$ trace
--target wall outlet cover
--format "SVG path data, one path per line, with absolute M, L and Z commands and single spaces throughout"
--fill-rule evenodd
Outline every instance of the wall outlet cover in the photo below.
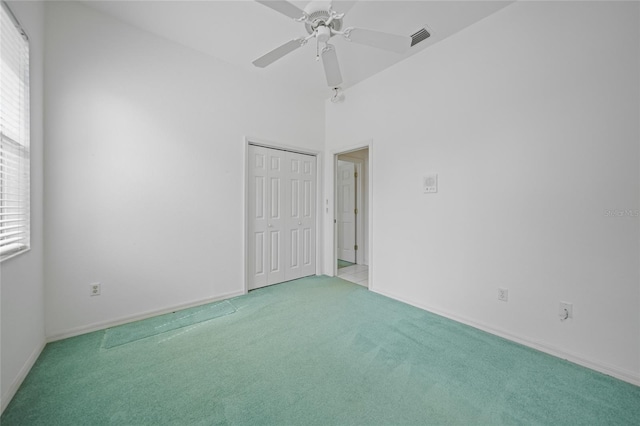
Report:
M 573 304 L 569 302 L 560 302 L 559 307 L 558 315 L 560 316 L 561 320 L 565 320 L 568 319 L 573 318 Z
M 99 296 L 101 293 L 101 284 L 99 283 L 91 283 L 90 285 L 89 283 L 90 296 Z
M 508 301 L 508 289 L 503 288 L 499 288 L 498 291 L 498 300 L 506 302 Z

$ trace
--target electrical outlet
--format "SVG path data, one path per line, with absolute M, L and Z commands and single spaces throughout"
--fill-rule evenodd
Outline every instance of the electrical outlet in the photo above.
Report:
M 506 302 L 508 301 L 508 289 L 503 288 L 499 288 L 498 291 L 498 300 Z
M 99 283 L 91 283 L 90 285 L 89 283 L 90 289 L 90 296 L 99 296 L 101 293 L 101 284 Z
M 564 302 L 560 302 L 558 315 L 560 316 L 561 321 L 567 320 L 568 319 L 573 318 L 573 307 L 572 303 Z

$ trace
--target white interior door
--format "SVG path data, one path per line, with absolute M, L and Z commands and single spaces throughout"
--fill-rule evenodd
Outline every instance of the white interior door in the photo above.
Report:
M 315 256 L 316 244 L 315 215 L 316 157 L 250 145 L 249 154 L 248 245 L 248 288 L 252 289 L 315 274 Z
M 338 238 L 338 259 L 354 263 L 356 262 L 356 253 L 355 249 L 356 241 L 356 190 L 355 167 L 354 163 L 345 161 L 338 160 L 338 180 L 337 185 L 338 197 L 337 216 Z

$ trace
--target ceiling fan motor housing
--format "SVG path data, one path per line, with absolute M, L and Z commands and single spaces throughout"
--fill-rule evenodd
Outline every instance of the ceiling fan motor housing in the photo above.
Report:
M 335 19 L 330 22 L 328 26 L 326 24 L 330 17 L 331 3 L 330 1 L 312 1 L 305 7 L 304 12 L 307 14 L 308 18 L 305 24 L 306 29 L 309 34 L 311 34 L 317 29 L 321 27 L 328 27 L 338 32 L 342 27 L 342 19 Z

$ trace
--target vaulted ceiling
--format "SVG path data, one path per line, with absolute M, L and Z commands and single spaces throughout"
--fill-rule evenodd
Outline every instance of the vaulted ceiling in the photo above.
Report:
M 328 98 L 332 93 L 326 82 L 321 62 L 316 61 L 316 44 L 312 41 L 265 68 L 254 68 L 252 61 L 289 40 L 307 35 L 304 25 L 254 1 L 113 1 L 85 0 L 86 4 L 102 12 L 157 35 L 217 58 L 251 73 L 257 73 L 275 84 L 284 84 L 294 89 L 317 97 Z M 341 87 L 345 89 L 417 53 L 507 6 L 510 1 L 381 1 L 364 0 L 355 3 L 343 20 L 345 25 L 409 36 L 425 26 L 432 36 L 418 44 L 405 53 L 399 54 L 349 42 L 337 36 L 330 39 L 336 48 L 344 82 Z M 292 1 L 302 10 L 308 2 Z

